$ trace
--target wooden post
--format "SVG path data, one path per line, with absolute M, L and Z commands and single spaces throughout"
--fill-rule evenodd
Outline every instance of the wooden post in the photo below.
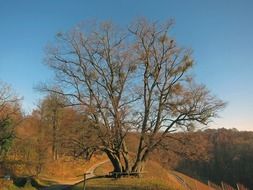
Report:
M 83 178 L 84 176 L 83 186 L 83 190 L 85 190 L 86 186 L 86 173 L 84 173 L 84 174 Z
M 209 179 L 207 183 L 208 184 L 209 190 L 211 189 L 210 183 Z
M 83 181 L 83 190 L 87 189 L 86 188 L 86 182 L 87 178 L 86 180 L 87 174 L 92 174 L 90 173 L 84 173 L 83 176 L 84 180 Z
M 225 190 L 224 184 L 225 183 L 221 182 L 222 190 Z
M 195 190 L 198 190 L 197 184 L 195 179 L 194 181 L 195 186 Z

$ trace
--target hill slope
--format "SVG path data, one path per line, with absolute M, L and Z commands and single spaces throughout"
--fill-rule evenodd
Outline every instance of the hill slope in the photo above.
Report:
M 92 189 L 101 190 L 111 190 L 120 189 L 124 190 L 128 189 L 143 190 L 183 190 L 187 189 L 184 183 L 178 179 L 173 171 L 168 171 L 163 168 L 156 162 L 149 161 L 146 166 L 145 171 L 140 178 L 130 177 L 123 177 L 119 179 L 107 178 L 100 178 L 87 180 L 86 185 L 88 190 L 94 190 Z M 95 173 L 97 175 L 104 175 L 111 171 L 112 167 L 110 163 L 106 163 L 96 168 Z M 188 177 L 188 183 L 192 179 L 190 184 L 190 188 L 195 189 L 191 184 L 197 184 L 199 190 L 200 188 L 203 190 L 208 189 L 208 186 L 191 178 Z M 71 188 L 74 190 L 81 190 L 83 187 L 83 182 Z

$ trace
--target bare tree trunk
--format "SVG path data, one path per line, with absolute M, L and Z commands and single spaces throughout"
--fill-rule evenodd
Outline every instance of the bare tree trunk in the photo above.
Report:
M 147 160 L 149 154 L 151 150 L 152 149 L 144 149 L 139 153 L 141 154 L 138 154 L 135 162 L 132 168 L 132 172 L 136 172 L 139 173 L 143 171 L 144 169 L 145 163 Z
M 122 153 L 122 154 L 124 161 L 124 172 L 129 172 L 130 170 L 129 164 L 129 160 L 128 153 Z
M 132 168 L 132 172 L 136 172 L 139 173 L 143 171 L 145 162 L 140 160 L 138 161 L 136 161 Z
M 123 140 L 122 147 L 123 151 L 122 152 L 122 156 L 124 160 L 124 170 L 125 172 L 129 172 L 130 170 L 129 159 L 128 150 L 125 140 Z
M 53 118 L 53 129 L 52 134 L 53 132 L 52 137 L 53 138 L 52 141 L 53 141 L 52 144 L 52 152 L 53 160 L 57 160 L 58 159 L 57 142 L 57 125 L 56 116 L 56 112 L 54 109 Z
M 53 135 L 52 139 L 53 137 L 52 142 L 52 154 L 53 160 L 54 160 L 58 159 L 56 157 L 56 128 L 55 130 L 56 127 L 54 123 L 53 125 L 53 133 L 52 137 Z
M 107 149 L 106 148 L 105 153 L 106 153 L 114 168 L 114 171 L 112 172 L 123 172 L 123 167 L 121 163 L 120 158 L 114 153 Z

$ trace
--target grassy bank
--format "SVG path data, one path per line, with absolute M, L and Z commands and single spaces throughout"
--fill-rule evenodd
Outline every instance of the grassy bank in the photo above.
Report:
M 128 177 L 126 178 L 116 179 L 104 178 L 88 180 L 87 183 L 86 188 L 88 190 L 119 190 L 117 189 L 126 190 L 158 190 L 156 189 L 163 190 L 176 190 L 176 188 L 174 188 L 165 183 L 164 181 L 156 179 L 148 178 L 139 178 L 141 179 Z M 83 183 L 80 184 L 72 188 L 72 190 L 82 190 L 83 184 Z
M 174 177 L 170 175 L 167 171 L 158 164 L 153 162 L 149 162 L 146 167 L 145 172 L 140 178 L 132 177 L 123 177 L 119 179 L 107 178 L 103 178 L 93 179 L 87 180 L 86 185 L 86 189 L 89 190 L 114 190 L 118 189 L 125 190 L 158 190 L 156 189 L 163 190 L 181 190 L 183 189 L 180 184 L 178 184 Z M 94 173 L 99 176 L 102 175 L 108 174 L 108 172 L 112 170 L 110 163 L 106 163 L 100 166 L 101 167 L 96 168 Z M 83 183 L 80 183 L 72 188 L 72 190 L 82 190 L 83 186 Z

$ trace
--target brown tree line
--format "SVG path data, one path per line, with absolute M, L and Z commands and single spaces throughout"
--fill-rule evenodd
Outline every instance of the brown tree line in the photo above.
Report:
M 20 100 L 6 83 L 1 83 L 0 90 L 0 154 L 0 176 L 6 174 L 10 174 L 13 176 L 30 176 L 39 175 L 48 163 L 61 157 L 72 157 L 73 159 L 79 157 L 84 159 L 88 159 L 87 151 L 83 149 L 84 145 L 82 143 L 92 142 L 93 135 L 87 137 L 87 132 L 89 131 L 86 126 L 88 125 L 84 115 L 71 107 L 63 107 L 63 103 L 64 99 L 53 94 L 46 96 L 38 103 L 38 107 L 30 114 L 26 115 L 22 113 L 21 109 Z
M 252 178 L 253 180 L 253 166 L 252 162 L 253 156 L 253 133 L 244 131 L 240 132 L 235 129 L 208 129 L 208 130 L 186 134 L 174 134 L 174 137 L 178 139 L 183 139 L 188 138 L 188 142 L 190 142 L 191 146 L 186 146 L 177 140 L 168 143 L 173 143 L 175 149 L 166 150 L 162 148 L 158 150 L 156 159 L 166 167 L 175 169 L 188 175 L 206 182 L 209 180 L 217 184 L 221 184 L 221 182 L 225 182 L 235 187 L 236 187 L 236 183 L 240 183 L 251 189 L 253 188 Z M 186 147 L 187 151 L 184 151 Z

